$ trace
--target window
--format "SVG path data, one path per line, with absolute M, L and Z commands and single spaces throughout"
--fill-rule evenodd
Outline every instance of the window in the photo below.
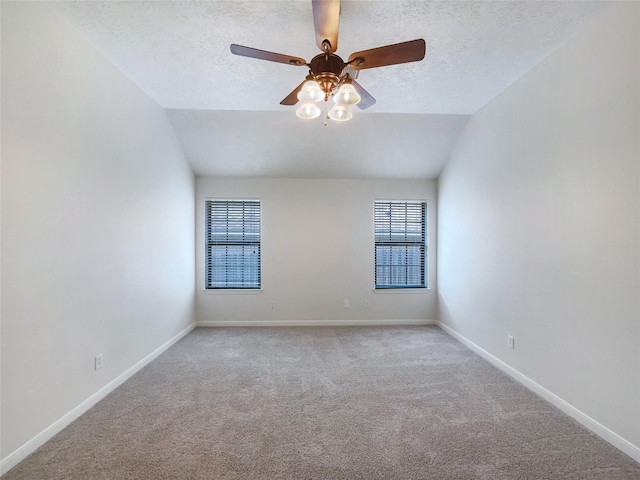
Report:
M 261 264 L 260 260 L 261 244 L 261 225 L 260 202 L 255 200 L 206 200 L 206 289 L 259 289 L 261 285 Z
M 423 288 L 427 287 L 426 268 L 426 203 L 420 202 L 398 201 L 376 201 L 374 208 L 375 240 L 375 289 L 405 288 Z

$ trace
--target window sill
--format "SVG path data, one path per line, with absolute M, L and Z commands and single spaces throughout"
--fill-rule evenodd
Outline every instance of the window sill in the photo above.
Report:
M 379 289 L 373 288 L 373 292 L 377 294 L 426 294 L 431 289 L 428 287 L 418 287 L 416 288 L 385 288 Z
M 203 293 L 207 295 L 256 295 L 262 293 L 262 289 L 202 289 Z

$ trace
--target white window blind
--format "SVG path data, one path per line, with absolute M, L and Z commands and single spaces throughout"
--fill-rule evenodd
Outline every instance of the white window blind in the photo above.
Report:
M 374 206 L 375 242 L 375 289 L 394 288 L 423 288 L 427 286 L 426 265 L 426 203 L 405 201 L 376 201 Z
M 206 289 L 259 289 L 261 285 L 261 223 L 260 202 L 256 200 L 206 200 Z

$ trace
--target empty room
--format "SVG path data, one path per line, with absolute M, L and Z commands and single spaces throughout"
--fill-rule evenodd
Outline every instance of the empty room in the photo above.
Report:
M 1 1 L 0 473 L 3 479 L 540 479 L 619 480 L 640 478 L 640 2 L 632 1 L 239 0 L 235 1 Z

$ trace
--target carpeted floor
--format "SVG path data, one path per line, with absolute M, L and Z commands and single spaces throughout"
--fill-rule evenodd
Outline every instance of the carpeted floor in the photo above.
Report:
M 2 480 L 75 479 L 427 479 L 431 480 L 498 479 L 600 480 L 640 479 L 640 465 L 496 369 L 436 327 L 301 327 L 297 328 L 222 328 L 196 329 L 7 474 Z

